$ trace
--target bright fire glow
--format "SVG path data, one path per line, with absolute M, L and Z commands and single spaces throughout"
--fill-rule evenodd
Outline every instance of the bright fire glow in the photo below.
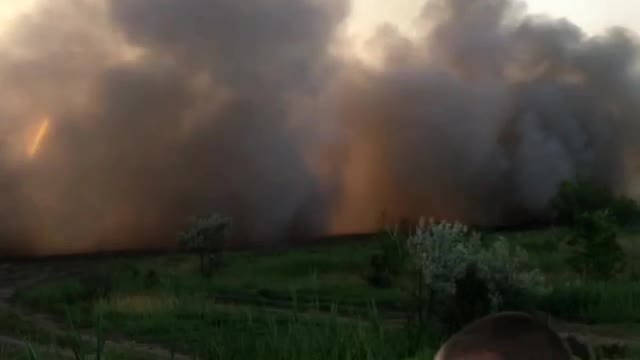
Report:
M 33 158 L 37 155 L 41 147 L 42 143 L 49 131 L 50 125 L 50 119 L 46 117 L 42 120 L 40 127 L 39 125 L 38 131 L 29 148 L 28 152 L 30 157 Z

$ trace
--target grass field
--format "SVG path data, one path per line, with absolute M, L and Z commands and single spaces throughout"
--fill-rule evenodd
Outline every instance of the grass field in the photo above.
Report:
M 52 277 L 31 285 L 17 288 L 6 311 L 0 313 L 0 334 L 26 340 L 40 349 L 63 349 L 91 355 L 102 337 L 109 339 L 105 354 L 108 359 L 140 359 L 165 357 L 211 359 L 430 359 L 442 339 L 424 333 L 417 348 L 405 325 L 408 297 L 401 286 L 382 289 L 371 287 L 366 279 L 370 258 L 381 246 L 376 239 L 368 241 L 285 251 L 275 254 L 240 252 L 226 254 L 223 266 L 209 278 L 199 276 L 197 257 L 184 255 L 120 258 L 115 257 L 55 266 L 81 268 L 72 275 Z M 630 264 L 624 277 L 610 282 L 582 282 L 565 264 L 566 250 L 561 244 L 567 232 L 561 228 L 525 232 L 494 233 L 484 236 L 487 242 L 502 236 L 521 245 L 530 252 L 530 261 L 544 272 L 549 289 L 534 300 L 537 308 L 565 321 L 579 323 L 600 336 L 625 340 L 630 353 L 640 342 L 640 231 L 626 231 L 620 239 Z M 0 353 L 2 359 L 28 358 L 24 349 L 15 351 L 9 349 Z M 45 314 L 55 331 L 44 327 L 41 319 L 21 315 L 16 309 L 25 314 Z M 144 344 L 154 352 L 127 351 L 130 342 Z M 27 265 L 36 273 L 39 264 L 31 264 Z

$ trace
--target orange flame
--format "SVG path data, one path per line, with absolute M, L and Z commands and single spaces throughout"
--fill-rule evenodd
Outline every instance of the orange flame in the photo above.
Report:
M 49 131 L 50 125 L 50 119 L 46 116 L 42 121 L 37 133 L 30 146 L 28 152 L 30 158 L 34 158 L 40 150 L 42 143 Z

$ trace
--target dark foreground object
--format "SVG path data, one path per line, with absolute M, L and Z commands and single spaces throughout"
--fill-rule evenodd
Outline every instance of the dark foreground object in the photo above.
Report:
M 559 335 L 549 328 L 547 324 L 525 313 L 511 312 L 503 312 L 485 317 L 472 323 L 450 338 L 441 348 L 434 360 L 571 360 L 571 356 Z

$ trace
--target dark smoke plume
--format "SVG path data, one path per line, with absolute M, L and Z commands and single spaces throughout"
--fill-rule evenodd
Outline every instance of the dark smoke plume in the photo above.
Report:
M 638 178 L 637 170 L 640 127 L 640 79 L 638 72 L 638 44 L 635 35 L 623 29 L 612 29 L 603 36 L 589 37 L 570 22 L 539 16 L 526 16 L 524 4 L 506 0 L 432 0 L 427 3 L 421 16 L 422 33 L 418 40 L 405 38 L 390 27 L 381 28 L 372 43 L 382 56 L 382 65 L 372 70 L 353 65 L 337 91 L 343 109 L 338 126 L 348 129 L 352 152 L 347 173 L 347 199 L 343 219 L 357 219 L 358 225 L 375 226 L 376 212 L 383 208 L 394 217 L 413 217 L 422 214 L 480 224 L 502 224 L 525 221 L 540 214 L 563 180 L 585 179 L 605 185 L 619 192 L 627 192 Z M 354 222 L 347 220 L 344 227 Z
M 348 9 L 343 2 L 304 0 L 266 0 L 246 2 L 227 0 L 119 0 L 115 1 L 67 0 L 46 2 L 38 12 L 19 22 L 0 65 L 3 87 L 1 104 L 3 152 L 1 197 L 3 248 L 36 252 L 64 252 L 172 244 L 176 233 L 189 217 L 218 211 L 234 218 L 238 239 L 268 243 L 291 236 L 317 234 L 327 229 L 329 196 L 308 165 L 302 140 L 296 133 L 296 124 L 302 122 L 292 104 L 317 95 L 332 64 L 327 50 Z M 13 155 L 12 141 L 28 125 L 36 126 L 41 114 L 49 114 L 53 124 L 36 159 L 25 159 Z
M 580 178 L 594 180 L 622 192 L 631 191 L 637 178 L 640 93 L 637 38 L 625 29 L 613 29 L 600 37 L 589 37 L 568 21 L 528 16 L 522 4 L 505 0 L 430 0 L 423 8 L 420 39 L 404 37 L 389 26 L 382 27 L 370 43 L 382 57 L 380 65 L 369 65 L 340 55 L 341 30 L 349 12 L 348 0 L 45 0 L 37 11 L 16 21 L 0 51 L 0 220 L 0 252 L 42 254 L 170 245 L 189 217 L 218 211 L 235 219 L 236 241 L 271 245 L 299 237 L 374 229 L 382 212 L 391 217 L 434 216 L 486 224 L 522 221 L 539 214 L 562 180 Z M 46 115 L 52 124 L 35 157 L 26 153 Z

